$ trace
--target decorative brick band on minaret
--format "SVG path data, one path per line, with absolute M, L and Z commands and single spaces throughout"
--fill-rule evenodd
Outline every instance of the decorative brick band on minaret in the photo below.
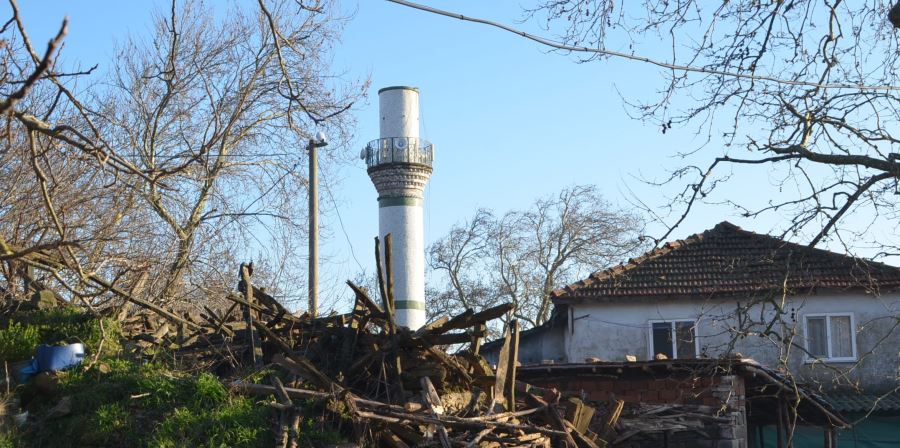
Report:
M 397 310 L 396 320 L 399 325 L 415 330 L 426 323 L 424 292 L 424 231 L 423 208 L 424 189 L 432 172 L 433 147 L 430 143 L 419 138 L 419 112 L 418 89 L 410 87 L 389 87 L 379 90 L 380 116 L 380 139 L 370 142 L 360 156 L 366 160 L 369 175 L 379 194 L 379 237 L 383 240 L 387 234 L 391 234 L 393 242 L 392 257 L 395 302 Z

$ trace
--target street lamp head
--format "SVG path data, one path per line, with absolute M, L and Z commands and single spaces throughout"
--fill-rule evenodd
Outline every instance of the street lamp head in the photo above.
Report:
M 319 131 L 314 138 L 310 140 L 310 146 L 321 147 L 327 146 L 328 142 L 327 137 L 323 131 Z

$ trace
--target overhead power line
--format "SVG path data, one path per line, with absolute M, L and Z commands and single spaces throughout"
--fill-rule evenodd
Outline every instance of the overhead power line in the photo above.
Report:
M 776 83 L 787 85 L 812 87 L 822 89 L 842 89 L 884 91 L 900 91 L 900 86 L 884 85 L 877 85 L 871 86 L 860 84 L 838 83 L 822 83 L 811 81 L 783 79 L 769 76 L 719 70 L 671 63 L 642 56 L 604 49 L 569 45 L 522 31 L 494 21 L 467 16 L 404 0 L 385 0 L 393 3 L 431 13 L 461 20 L 495 27 L 552 48 L 574 52 L 591 53 L 645 63 L 677 71 L 699 73 Z

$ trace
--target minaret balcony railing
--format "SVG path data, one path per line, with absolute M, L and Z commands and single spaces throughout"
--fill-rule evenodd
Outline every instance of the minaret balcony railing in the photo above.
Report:
M 362 152 L 361 157 L 366 161 L 367 167 L 371 168 L 376 166 L 395 163 L 419 164 L 431 167 L 434 159 L 434 149 L 432 144 L 425 140 L 414 137 L 393 137 L 391 138 L 381 138 L 369 142 Z

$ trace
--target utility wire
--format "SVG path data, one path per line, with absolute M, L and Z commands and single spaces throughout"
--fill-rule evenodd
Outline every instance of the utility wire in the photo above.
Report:
M 900 86 L 882 85 L 869 86 L 860 84 L 836 83 L 821 83 L 810 81 L 781 79 L 773 76 L 758 75 L 720 70 L 670 63 L 641 56 L 604 49 L 569 45 L 525 32 L 494 21 L 471 17 L 403 0 L 385 0 L 393 3 L 431 13 L 470 22 L 491 26 L 520 36 L 546 46 L 567 51 L 597 54 L 646 63 L 677 71 L 700 73 L 769 82 L 787 85 L 813 87 L 823 89 L 843 89 L 885 91 L 900 91 Z
M 362 265 L 356 256 L 353 244 L 350 239 L 348 233 L 345 228 L 340 211 L 339 207 L 337 205 L 332 193 L 329 185 L 327 181 L 324 181 L 323 184 L 325 188 L 324 188 L 329 198 L 336 213 L 338 220 L 339 224 L 347 242 L 349 246 L 351 255 L 361 271 L 365 271 Z

